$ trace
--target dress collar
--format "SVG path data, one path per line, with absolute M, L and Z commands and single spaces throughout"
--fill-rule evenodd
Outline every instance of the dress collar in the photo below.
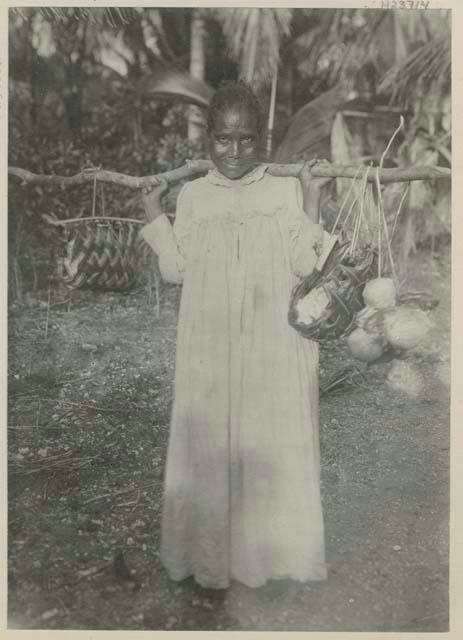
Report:
M 247 185 L 261 180 L 264 176 L 268 167 L 264 164 L 260 164 L 251 171 L 243 176 L 242 178 L 232 180 L 223 175 L 215 168 L 209 171 L 206 176 L 207 179 L 214 184 L 220 186 L 229 187 Z

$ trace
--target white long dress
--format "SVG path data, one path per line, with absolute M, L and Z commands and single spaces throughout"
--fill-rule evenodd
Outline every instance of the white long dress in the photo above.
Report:
M 143 236 L 159 257 L 161 271 L 166 281 L 183 282 L 178 328 L 174 406 L 168 450 L 163 509 L 161 558 L 172 579 L 181 580 L 191 575 L 204 587 L 225 589 L 233 578 L 253 588 L 264 584 L 268 579 L 285 577 L 301 580 L 323 580 L 326 576 L 323 523 L 319 479 L 318 390 L 318 345 L 301 337 L 288 324 L 287 316 L 290 293 L 298 277 L 312 272 L 323 235 L 321 227 L 310 222 L 303 210 L 298 179 L 271 177 L 261 165 L 240 180 L 229 180 L 214 169 L 206 176 L 186 184 L 180 194 L 174 227 L 164 215 L 144 227 Z

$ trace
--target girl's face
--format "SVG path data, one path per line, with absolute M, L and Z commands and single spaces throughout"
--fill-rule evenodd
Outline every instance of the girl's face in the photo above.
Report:
M 258 136 L 256 117 L 246 109 L 233 109 L 216 114 L 213 128 L 209 135 L 209 147 L 211 157 L 218 170 L 228 178 L 234 180 L 242 177 L 254 168 L 257 162 Z

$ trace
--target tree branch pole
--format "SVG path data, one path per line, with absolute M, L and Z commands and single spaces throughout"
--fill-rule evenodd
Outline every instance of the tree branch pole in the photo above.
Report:
M 72 176 L 67 176 L 36 174 L 24 169 L 16 167 L 8 167 L 8 174 L 21 180 L 23 185 L 39 184 L 44 185 L 55 185 L 65 189 L 93 182 L 94 180 L 116 184 L 133 189 L 140 189 L 146 186 L 157 184 L 161 178 L 169 183 L 173 183 L 190 178 L 196 175 L 205 173 L 214 167 L 211 160 L 191 160 L 181 167 L 156 175 L 137 177 L 115 172 L 99 169 L 88 169 Z M 378 170 L 380 183 L 405 182 L 420 180 L 429 180 L 451 177 L 451 169 L 443 167 L 422 165 L 406 168 L 382 168 Z M 316 165 L 310 170 L 314 177 L 351 178 L 362 179 L 363 175 L 356 166 L 348 165 L 329 164 L 321 166 Z M 267 170 L 269 174 L 282 177 L 297 177 L 302 169 L 303 164 L 267 164 Z M 376 173 L 368 175 L 368 182 L 374 182 Z

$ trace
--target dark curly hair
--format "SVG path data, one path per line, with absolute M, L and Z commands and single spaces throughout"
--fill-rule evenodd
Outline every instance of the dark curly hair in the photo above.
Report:
M 212 131 L 217 115 L 232 109 L 244 109 L 248 110 L 255 116 L 258 133 L 262 134 L 262 118 L 260 105 L 256 95 L 248 84 L 241 80 L 239 81 L 228 81 L 221 85 L 212 98 L 207 115 L 207 128 L 208 132 Z

